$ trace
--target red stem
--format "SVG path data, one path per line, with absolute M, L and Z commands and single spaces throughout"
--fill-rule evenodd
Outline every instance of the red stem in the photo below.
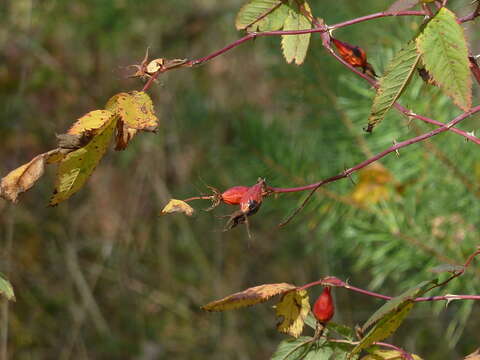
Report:
M 299 187 L 287 188 L 283 188 L 269 187 L 268 190 L 274 193 L 285 193 L 309 190 L 315 190 L 326 184 L 349 176 L 353 173 L 382 158 L 389 154 L 409 145 L 422 141 L 437 135 L 450 129 L 455 125 L 472 115 L 480 111 L 480 106 L 476 106 L 469 111 L 458 116 L 448 123 L 444 124 L 440 127 L 429 132 L 413 138 L 398 143 L 372 157 L 341 173 L 316 183 Z
M 383 12 L 373 14 L 332 25 L 328 27 L 324 26 L 317 26 L 311 29 L 292 31 L 280 31 L 258 32 L 254 32 L 250 33 L 217 51 L 211 54 L 201 58 L 188 61 L 185 65 L 188 66 L 192 66 L 201 64 L 227 52 L 232 49 L 244 43 L 257 37 L 267 36 L 296 35 L 312 33 L 320 33 L 335 29 L 370 20 L 377 18 L 392 16 L 423 16 L 426 14 L 421 11 L 403 11 L 395 14 L 391 13 Z M 160 70 L 152 75 L 143 87 L 142 91 L 148 91 L 161 73 L 166 72 Z

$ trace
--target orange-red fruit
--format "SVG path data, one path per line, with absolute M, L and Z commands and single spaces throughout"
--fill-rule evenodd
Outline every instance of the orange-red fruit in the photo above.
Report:
M 242 198 L 247 192 L 250 188 L 247 186 L 234 186 L 221 194 L 222 201 L 227 204 L 231 205 L 235 205 L 240 204 Z
M 331 320 L 334 314 L 335 310 L 333 300 L 330 291 L 330 287 L 324 287 L 323 291 L 317 299 L 314 305 L 313 310 L 314 315 L 317 320 L 322 323 L 326 323 Z

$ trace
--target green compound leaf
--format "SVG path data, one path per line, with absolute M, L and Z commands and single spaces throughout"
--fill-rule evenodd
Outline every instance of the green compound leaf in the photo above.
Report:
M 300 35 L 282 35 L 282 46 L 283 54 L 288 64 L 294 61 L 296 65 L 301 65 L 304 61 L 307 54 L 311 36 L 311 34 L 304 34 Z M 312 28 L 311 22 L 303 13 L 311 14 L 310 8 L 307 2 L 305 2 L 301 5 L 304 10 L 302 14 L 299 5 L 293 2 L 288 12 L 288 15 L 285 21 L 283 28 L 284 31 L 290 31 L 310 29 Z
M 333 359 L 338 360 L 344 360 L 348 359 L 349 353 L 352 345 L 341 343 L 331 342 L 324 339 L 315 340 L 311 337 L 300 337 L 297 339 L 291 339 L 282 341 L 279 345 L 275 353 L 272 355 L 271 360 L 296 360 L 300 359 L 305 360 L 329 360 Z M 357 356 L 354 356 L 350 359 L 357 359 Z
M 415 42 L 411 41 L 407 46 L 396 54 L 387 66 L 384 74 L 379 81 L 379 86 L 374 99 L 366 131 L 371 132 L 376 125 L 383 120 L 386 114 L 403 92 L 412 76 L 420 57 L 416 49 Z
M 349 358 L 350 359 L 364 349 L 368 347 L 377 341 L 380 341 L 388 337 L 396 331 L 413 307 L 414 303 L 410 300 L 407 300 L 397 307 L 395 311 L 391 312 L 385 316 L 378 322 L 376 324 L 360 342 L 350 353 Z
M 436 15 L 427 25 L 416 41 L 418 50 L 421 55 L 426 68 L 437 84 L 462 110 L 467 111 L 471 108 L 472 98 L 472 80 L 470 74 L 468 55 L 468 48 L 463 28 L 457 23 L 455 14 L 446 8 L 442 8 Z
M 69 153 L 63 158 L 58 167 L 54 194 L 51 199 L 49 205 L 54 206 L 65 200 L 82 188 L 85 183 L 103 157 L 111 141 L 117 123 L 118 117 L 112 116 L 109 121 L 105 123 L 87 145 Z
M 271 31 L 280 30 L 283 26 L 288 14 L 288 6 L 280 0 L 250 0 L 247 4 L 242 7 L 237 15 L 235 25 L 237 30 L 260 31 Z
M 12 300 L 15 301 L 15 297 L 12 285 L 11 284 L 6 278 L 4 278 L 3 274 L 0 273 L 0 295 L 5 296 L 8 300 Z
M 271 360 L 291 360 L 302 359 L 308 353 L 310 348 L 313 344 L 312 342 L 313 338 L 311 337 L 302 336 L 296 339 L 288 339 L 281 342 L 278 347 L 274 354 L 272 355 Z

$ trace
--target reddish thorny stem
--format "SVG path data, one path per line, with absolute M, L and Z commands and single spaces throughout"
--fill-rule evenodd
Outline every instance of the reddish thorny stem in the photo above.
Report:
M 351 291 L 363 294 L 369 296 L 386 300 L 391 300 L 393 297 L 377 293 L 367 290 L 355 287 L 337 278 L 331 277 L 327 277 L 301 286 L 299 289 L 307 289 L 316 286 L 323 286 L 327 285 L 332 286 L 341 287 Z M 418 297 L 411 300 L 415 302 L 438 301 L 465 300 L 480 300 L 480 295 L 446 295 L 442 296 Z M 466 270 L 476 256 L 480 255 L 480 245 L 476 251 L 471 254 L 466 261 L 461 270 L 455 272 L 446 280 L 441 283 L 432 286 L 429 291 L 433 289 L 433 288 L 442 287 L 455 278 L 463 275 Z
M 410 145 L 427 139 L 446 131 L 452 131 L 479 145 L 480 139 L 468 132 L 455 128 L 455 125 L 472 115 L 480 111 L 479 105 L 458 116 L 446 124 L 436 120 L 415 113 L 396 102 L 393 107 L 410 118 L 414 118 L 438 126 L 438 128 L 421 135 L 396 144 L 372 157 L 346 170 L 339 174 L 315 183 L 299 187 L 285 188 L 267 187 L 268 193 L 286 193 L 312 190 L 300 207 L 285 221 L 281 225 L 286 225 L 306 204 L 318 188 L 328 183 L 342 179 L 393 152 Z M 422 11 L 380 12 L 360 17 L 328 26 L 323 24 L 315 18 L 311 21 L 315 26 L 311 29 L 292 31 L 280 31 L 252 32 L 224 47 L 204 57 L 187 61 L 184 65 L 190 67 L 202 64 L 229 51 L 246 42 L 264 36 L 295 35 L 313 33 L 320 33 L 323 47 L 336 59 L 350 70 L 366 80 L 366 81 L 375 88 L 379 87 L 377 81 L 355 68 L 340 57 L 332 48 L 330 44 L 330 31 L 340 28 L 375 19 L 392 16 L 421 16 L 428 17 L 428 12 Z M 150 89 L 159 75 L 171 69 L 162 69 L 152 75 L 141 90 L 146 91 Z M 471 21 L 480 15 L 480 3 L 472 13 L 457 19 L 459 23 Z M 212 199 L 208 196 L 200 196 L 187 199 L 184 201 Z

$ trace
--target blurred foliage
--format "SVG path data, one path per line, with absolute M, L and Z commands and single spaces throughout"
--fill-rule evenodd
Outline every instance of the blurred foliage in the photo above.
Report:
M 354 283 L 392 296 L 432 276 L 428 269 L 442 263 L 461 264 L 478 243 L 480 163 L 476 146 L 449 132 L 402 150 L 400 156 L 390 155 L 381 162 L 392 181 L 380 182 L 382 196 L 374 203 L 351 197 L 360 184 L 358 175 L 332 184 L 319 190 L 317 196 L 289 226 L 280 230 L 276 225 L 303 200 L 303 194 L 283 195 L 267 201 L 251 221 L 254 239 L 250 244 L 243 226 L 222 233 L 223 220 L 215 217 L 233 211 L 225 206 L 210 213 L 198 212 L 195 218 L 157 216 L 170 197 L 182 198 L 208 191 L 205 184 L 224 189 L 234 185 L 252 185 L 260 175 L 272 186 L 301 185 L 334 175 L 392 144 L 430 129 L 428 125 L 406 119 L 393 110 L 370 136 L 361 131 L 368 118 L 373 92 L 369 87 L 324 53 L 315 35 L 304 66 L 285 65 L 277 38 L 256 39 L 198 68 L 176 70 L 163 76 L 150 93 L 161 121 L 160 132 L 135 138 L 126 152 L 107 155 L 82 191 L 57 208 L 45 208 L 53 187 L 51 173 L 14 207 L 0 201 L 0 269 L 13 284 L 17 301 L 8 305 L 9 355 L 16 359 L 161 359 L 166 358 L 267 359 L 284 337 L 276 332 L 273 311 L 266 306 L 223 314 L 202 313 L 200 306 L 212 300 L 261 283 L 287 282 L 299 285 L 331 274 Z M 2 175 L 55 145 L 55 133 L 63 133 L 76 118 L 101 106 L 114 94 L 142 87 L 138 79 L 127 79 L 127 65 L 140 62 L 148 46 L 153 57 L 178 58 L 203 56 L 239 38 L 233 22 L 242 0 L 139 1 L 123 0 L 41 1 L 8 0 L 1 3 L 0 45 L 0 170 Z M 458 358 L 478 347 L 479 322 L 479 304 L 453 301 L 445 310 L 444 304 L 419 304 L 392 340 L 408 350 L 432 358 Z M 385 18 L 335 31 L 335 37 L 363 47 L 376 70 L 381 73 L 388 60 L 418 29 L 420 18 Z M 446 122 L 459 112 L 444 95 L 416 78 L 400 101 L 417 112 Z M 384 0 L 312 2 L 313 13 L 333 23 L 386 9 Z M 337 312 L 335 321 L 351 325 L 364 322 L 382 302 L 336 290 Z M 478 293 L 480 286 L 478 261 L 471 269 L 439 293 Z M 466 25 L 473 52 L 478 53 L 478 22 Z M 451 1 L 454 10 L 466 14 L 470 1 Z M 460 126 L 470 131 L 478 125 L 478 115 Z

